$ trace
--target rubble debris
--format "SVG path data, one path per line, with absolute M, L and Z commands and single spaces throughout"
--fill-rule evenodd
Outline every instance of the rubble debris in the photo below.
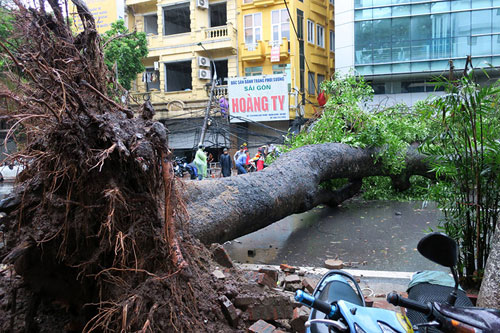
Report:
M 341 260 L 329 259 L 325 261 L 325 267 L 329 269 L 342 269 L 344 266 L 342 261 Z
M 268 323 L 263 320 L 259 320 L 256 322 L 248 328 L 248 332 L 255 333 L 276 333 L 275 331 L 276 327 Z
M 212 258 L 220 265 L 227 268 L 233 268 L 234 266 L 232 260 L 223 246 L 217 243 L 212 243 L 210 249 L 212 253 Z
M 311 310 L 308 307 L 304 306 L 300 306 L 302 307 L 298 307 L 293 310 L 293 317 L 290 323 L 291 326 L 293 331 L 299 333 L 304 333 L 306 329 L 305 328 L 305 323 L 308 319 Z
M 231 326 L 236 327 L 237 327 L 238 323 L 238 314 L 235 307 L 231 301 L 225 296 L 221 296 L 219 299 L 220 305 L 221 303 L 222 312 L 227 320 Z

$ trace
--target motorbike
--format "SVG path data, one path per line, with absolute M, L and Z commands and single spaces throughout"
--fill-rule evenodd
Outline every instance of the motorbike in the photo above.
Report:
M 184 173 L 188 171 L 187 168 L 187 162 L 185 157 L 175 157 L 175 158 L 173 162 L 174 170 L 174 175 L 177 177 L 182 178 L 184 177 Z
M 451 269 L 453 277 L 451 288 L 449 281 L 441 280 L 441 275 L 428 272 L 423 274 L 415 274 L 410 283 L 411 287 L 408 292 L 409 299 L 394 292 L 387 294 L 387 301 L 392 304 L 406 308 L 407 312 L 403 314 L 384 309 L 366 307 L 360 287 L 354 278 L 346 272 L 338 270 L 331 270 L 324 275 L 311 295 L 299 289 L 295 295 L 295 300 L 307 306 L 312 308 L 306 325 L 308 333 L 346 332 L 365 333 L 442 332 L 446 333 L 459 332 L 500 332 L 500 310 L 473 307 L 463 290 L 459 290 L 458 275 L 455 268 L 457 263 L 458 249 L 456 242 L 445 234 L 436 232 L 427 235 L 420 240 L 417 247 L 418 251 L 426 258 L 436 263 Z

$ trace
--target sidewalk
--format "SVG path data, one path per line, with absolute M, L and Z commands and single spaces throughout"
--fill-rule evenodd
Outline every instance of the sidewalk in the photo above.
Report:
M 368 305 L 373 301 L 373 307 L 383 308 L 398 311 L 400 311 L 399 307 L 395 307 L 385 301 L 387 294 L 393 291 L 397 292 L 401 294 L 406 294 L 407 287 L 414 272 L 382 271 L 352 269 L 341 269 L 356 278 L 364 295 Z M 314 280 L 319 281 L 324 274 L 330 270 L 326 268 L 316 267 L 296 267 L 296 274 L 303 276 L 305 278 L 310 278 Z M 280 266 L 276 265 L 244 264 L 239 264 L 235 263 L 235 266 L 244 271 L 258 271 L 263 268 L 271 268 L 281 272 Z

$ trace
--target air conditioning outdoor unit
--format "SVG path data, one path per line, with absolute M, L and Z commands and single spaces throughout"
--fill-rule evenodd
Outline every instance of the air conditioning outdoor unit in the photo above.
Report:
M 202 67 L 208 67 L 210 66 L 210 62 L 209 58 L 200 56 L 198 58 L 198 65 Z
M 211 71 L 207 69 L 199 69 L 199 78 L 201 79 L 205 79 L 209 80 L 211 77 Z
M 196 0 L 197 7 L 201 8 L 208 9 L 209 6 L 208 1 L 209 0 Z

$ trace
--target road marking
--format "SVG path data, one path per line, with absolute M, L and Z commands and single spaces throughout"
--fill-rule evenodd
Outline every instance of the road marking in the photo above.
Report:
M 344 271 L 352 275 L 357 277 L 378 278 L 401 279 L 406 279 L 410 280 L 412 276 L 415 272 L 384 271 L 369 270 L 349 269 L 341 269 Z M 271 267 L 280 270 L 280 265 L 271 265 L 249 264 L 234 264 L 243 270 L 258 270 L 264 267 Z M 316 267 L 299 267 L 293 266 L 298 269 L 310 274 L 314 274 L 323 275 L 330 270 L 326 268 Z

